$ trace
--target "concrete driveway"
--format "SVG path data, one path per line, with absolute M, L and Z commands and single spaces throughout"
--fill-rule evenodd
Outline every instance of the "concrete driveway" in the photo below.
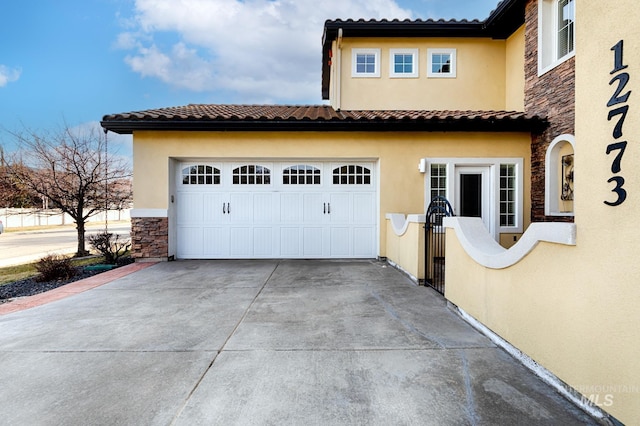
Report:
M 17 425 L 360 425 L 591 424 L 593 420 L 557 394 L 553 390 L 447 309 L 444 299 L 428 288 L 415 286 L 396 270 L 376 261 L 181 261 L 158 264 L 94 289 L 49 304 L 0 317 L 0 424 Z

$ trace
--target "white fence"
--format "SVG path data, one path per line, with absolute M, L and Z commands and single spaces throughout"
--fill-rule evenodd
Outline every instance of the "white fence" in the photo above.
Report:
M 74 223 L 73 219 L 67 214 L 63 214 L 59 209 L 17 209 L 5 208 L 0 210 L 0 219 L 3 222 L 5 229 L 12 228 L 18 228 L 38 226 L 70 225 Z M 130 209 L 123 210 L 109 210 L 107 213 L 107 220 L 111 221 L 130 220 Z M 88 223 L 97 223 L 105 221 L 105 212 L 101 211 L 87 220 Z

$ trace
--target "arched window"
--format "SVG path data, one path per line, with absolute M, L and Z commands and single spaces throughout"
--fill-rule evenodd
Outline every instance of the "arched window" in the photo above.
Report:
M 333 184 L 338 185 L 371 185 L 371 172 L 369 168 L 357 165 L 347 165 L 339 167 L 333 169 Z
M 319 185 L 321 182 L 321 170 L 316 167 L 308 165 L 294 165 L 284 169 L 282 178 L 285 185 Z
M 545 215 L 550 216 L 574 216 L 574 211 L 573 201 L 574 181 L 574 153 L 575 139 L 573 135 L 565 134 L 557 137 L 552 141 L 547 150 L 545 160 Z
M 206 165 L 191 165 L 182 169 L 182 183 L 185 185 L 220 185 L 220 169 Z
M 234 185 L 269 185 L 271 173 L 270 169 L 266 167 L 258 165 L 243 165 L 232 170 L 232 181 Z

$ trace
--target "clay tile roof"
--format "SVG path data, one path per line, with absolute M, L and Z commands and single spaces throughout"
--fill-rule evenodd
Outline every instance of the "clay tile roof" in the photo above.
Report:
M 267 105 L 237 105 L 192 104 L 188 105 L 108 115 L 103 117 L 101 124 L 104 129 L 120 133 L 130 134 L 137 130 L 221 131 L 417 131 L 532 131 L 544 128 L 547 122 L 544 118 L 528 115 L 522 112 L 504 111 L 438 111 L 416 110 L 336 110 L 326 105 L 307 106 Z

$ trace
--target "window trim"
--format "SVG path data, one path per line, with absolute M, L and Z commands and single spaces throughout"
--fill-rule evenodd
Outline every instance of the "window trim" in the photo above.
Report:
M 331 179 L 331 186 L 348 187 L 365 187 L 372 186 L 374 182 L 373 168 L 368 164 L 354 162 L 350 163 L 333 164 L 330 171 Z M 336 175 L 336 171 L 345 167 L 347 168 L 346 174 L 339 170 Z M 353 172 L 348 169 L 352 167 L 355 168 Z M 358 178 L 362 178 L 362 182 L 357 182 Z M 336 178 L 340 180 L 339 182 L 335 182 Z M 359 173 L 358 168 L 362 169 Z M 342 181 L 346 179 L 346 183 Z
M 249 186 L 256 187 L 271 187 L 273 184 L 273 168 L 271 164 L 268 165 L 263 163 L 255 162 L 246 162 L 248 163 L 236 164 L 232 164 L 230 168 L 231 186 L 234 187 L 245 187 Z M 248 169 L 246 173 L 241 172 L 243 167 L 248 167 L 261 168 L 263 172 L 259 174 L 257 171 L 251 172 Z M 254 180 L 254 183 L 249 182 L 253 176 Z M 242 182 L 243 178 L 247 178 L 247 182 Z M 256 182 L 260 176 L 261 183 Z M 268 177 L 268 182 L 265 182 L 265 177 Z M 239 172 L 236 174 L 236 169 Z M 236 176 L 238 180 L 236 183 Z
M 377 48 L 352 48 L 352 77 L 357 78 L 380 78 L 380 72 L 381 49 Z M 357 69 L 357 56 L 361 54 L 373 54 L 375 59 L 374 68 L 374 73 L 358 72 Z
M 419 49 L 415 48 L 393 48 L 389 50 L 389 74 L 390 78 L 419 78 Z M 406 55 L 411 55 L 413 58 L 413 71 L 410 73 L 405 73 L 401 72 L 399 73 L 395 71 L 395 55 L 399 54 Z
M 497 195 L 500 207 L 497 213 L 499 226 L 504 227 L 510 227 L 516 225 L 502 225 L 503 216 L 508 222 L 511 217 L 516 224 L 517 220 L 517 197 L 511 200 L 508 198 L 509 192 L 513 192 L 517 194 L 517 166 L 511 163 L 500 163 L 498 174 L 499 182 L 499 192 Z M 513 175 L 509 174 L 503 176 L 503 167 L 513 167 Z M 512 176 L 515 179 L 513 187 L 508 184 L 509 180 Z M 508 209 L 509 206 L 514 206 L 514 211 L 509 213 Z M 504 178 L 508 183 L 503 187 L 502 181 Z M 503 213 L 502 209 L 503 205 L 506 207 L 507 211 Z M 503 199 L 503 191 L 505 195 L 507 195 L 506 199 Z
M 524 159 L 519 157 L 512 157 L 508 158 L 425 158 L 427 169 L 425 176 L 425 207 L 425 211 L 430 201 L 431 188 L 430 184 L 432 164 L 446 164 L 446 198 L 451 202 L 456 214 L 459 208 L 455 203 L 457 193 L 456 180 L 457 169 L 463 168 L 484 167 L 489 168 L 489 189 L 491 193 L 488 198 L 490 205 L 489 210 L 491 226 L 489 232 L 498 242 L 500 234 L 524 233 Z M 514 165 L 516 176 L 516 226 L 500 226 L 500 168 L 502 164 Z
M 209 163 L 194 162 L 192 163 L 182 163 L 179 167 L 179 171 L 178 182 L 180 186 L 187 186 L 185 185 L 202 187 L 209 186 L 220 186 L 222 183 L 222 173 L 221 168 L 217 165 Z M 200 167 L 211 168 L 212 170 L 210 174 L 205 171 L 201 174 L 196 168 L 196 173 L 192 174 L 190 169 L 194 167 L 198 168 Z M 185 183 L 184 178 L 187 177 L 191 180 L 191 178 L 196 178 L 196 182 L 192 183 Z M 198 177 L 203 177 L 203 183 L 198 182 Z M 206 182 L 207 177 L 211 177 L 211 183 Z M 183 173 L 189 168 L 189 173 Z
M 437 191 L 437 196 L 442 196 L 445 198 L 449 199 L 448 192 L 448 185 L 449 179 L 447 167 L 447 163 L 441 163 L 433 162 L 428 165 L 427 173 L 428 175 L 428 182 L 429 187 L 427 192 L 428 198 L 427 202 L 430 203 L 433 198 L 435 197 L 434 192 Z M 431 173 L 434 171 L 434 167 L 438 167 L 438 174 L 435 178 L 439 180 L 441 179 L 444 181 L 444 185 L 435 187 L 431 184 L 434 178 L 434 175 Z
M 538 77 L 546 73 L 575 56 L 576 46 L 576 36 L 575 13 L 574 16 L 573 37 L 574 43 L 573 50 L 560 58 L 558 58 L 558 4 L 560 0 L 539 0 L 538 5 Z M 575 0 L 572 0 L 576 8 Z
M 280 171 L 280 184 L 286 187 L 300 186 L 309 187 L 318 187 L 323 185 L 323 170 L 315 165 L 303 162 L 298 163 L 284 166 Z M 313 171 L 309 174 L 305 173 L 299 174 L 300 167 L 304 167 L 306 171 Z M 311 183 L 306 182 L 308 177 L 311 177 Z M 290 172 L 296 169 L 296 173 L 287 173 L 288 170 Z M 303 182 L 300 182 L 300 177 L 304 177 Z M 286 178 L 288 178 L 289 182 L 285 182 Z M 297 183 L 291 183 L 294 179 Z
M 427 78 L 457 78 L 457 49 L 453 48 L 427 48 Z M 432 71 L 433 59 L 433 54 L 450 54 L 451 56 L 450 71 L 447 73 L 435 73 Z

